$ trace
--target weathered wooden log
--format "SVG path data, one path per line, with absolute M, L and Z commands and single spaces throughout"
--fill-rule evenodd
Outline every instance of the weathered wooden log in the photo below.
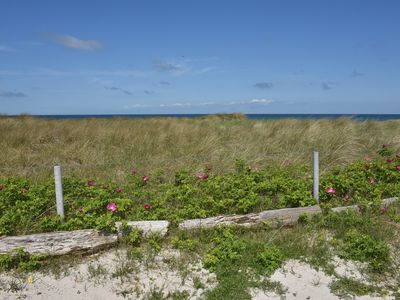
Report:
M 352 206 L 339 207 L 335 207 L 331 209 L 332 211 L 336 212 L 351 211 L 360 212 L 360 206 L 358 205 L 350 205 Z M 397 197 L 395 197 L 391 198 L 383 199 L 380 204 L 380 207 L 383 208 L 387 207 L 396 202 L 399 200 Z M 370 202 L 369 205 L 372 205 L 373 203 L 374 202 Z
M 130 221 L 126 223 L 129 227 L 141 229 L 143 232 L 143 236 L 147 236 L 151 233 L 157 233 L 161 235 L 161 236 L 165 236 L 167 234 L 168 230 L 169 222 L 164 220 L 158 220 L 154 221 Z M 122 228 L 122 222 L 116 222 L 116 227 L 119 232 L 121 232 Z
M 8 253 L 22 247 L 26 252 L 34 254 L 63 255 L 75 251 L 88 251 L 92 252 L 104 247 L 109 246 L 116 242 L 118 238 L 118 234 L 104 235 L 93 229 L 87 229 L 73 231 L 36 234 L 22 236 L 0 237 L 0 254 Z M 288 208 L 266 211 L 244 215 L 233 215 L 212 217 L 203 219 L 195 219 L 183 221 L 179 225 L 179 229 L 186 229 L 211 228 L 220 225 L 228 225 L 251 226 L 256 224 L 268 222 L 272 225 L 289 225 L 297 222 L 300 216 L 305 214 L 310 215 L 322 213 L 318 205 L 309 207 Z M 130 227 L 142 229 L 145 236 L 152 232 L 156 232 L 164 236 L 168 231 L 169 221 L 133 221 L 127 223 Z M 360 210 L 358 205 L 351 205 L 353 206 L 339 207 L 331 209 L 336 212 L 347 211 L 351 210 L 356 211 Z M 382 200 L 381 207 L 386 207 L 399 200 L 397 197 Z M 117 222 L 116 227 L 121 231 L 122 222 Z
M 243 215 L 233 215 L 212 217 L 203 219 L 195 219 L 183 221 L 179 225 L 179 229 L 190 230 L 190 229 L 209 228 L 215 227 L 221 225 L 229 225 L 250 226 L 261 223 L 269 222 L 273 225 L 289 225 L 295 223 L 301 215 L 305 214 L 310 215 L 322 213 L 320 207 L 316 205 L 316 206 L 307 207 L 289 208 L 274 210 L 269 210 L 258 213 L 254 213 Z
M 11 252 L 19 248 L 23 248 L 27 252 L 31 254 L 63 255 L 75 251 L 95 251 L 101 248 L 111 245 L 117 241 L 117 234 L 109 235 L 101 235 L 97 230 L 91 229 L 84 229 L 86 230 L 67 231 L 36 234 L 20 236 L 0 237 L 0 254 L 3 254 Z
M 381 207 L 386 207 L 400 200 L 399 199 L 398 197 L 391 197 L 393 198 L 389 198 L 382 200 L 381 205 Z
M 331 209 L 333 212 L 337 212 L 350 211 L 360 212 L 360 209 L 358 205 L 350 205 L 352 206 L 339 207 L 335 207 Z

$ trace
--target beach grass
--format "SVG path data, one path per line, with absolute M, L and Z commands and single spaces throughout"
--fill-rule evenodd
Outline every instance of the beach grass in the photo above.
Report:
M 232 171 L 236 159 L 241 159 L 253 167 L 263 167 L 269 165 L 285 166 L 289 165 L 310 164 L 312 151 L 319 151 L 322 171 L 338 165 L 344 165 L 368 155 L 373 157 L 381 144 L 389 144 L 398 152 L 400 145 L 400 120 L 382 121 L 357 121 L 350 118 L 307 120 L 290 119 L 272 120 L 248 120 L 239 115 L 230 117 L 214 115 L 214 116 L 190 119 L 160 117 L 136 119 L 121 118 L 103 119 L 68 119 L 60 120 L 42 119 L 28 116 L 14 117 L 0 117 L 0 148 L 1 152 L 0 177 L 21 176 L 40 181 L 52 175 L 54 165 L 58 164 L 62 166 L 64 174 L 75 175 L 85 178 L 95 178 L 123 180 L 133 167 L 142 174 L 161 170 L 167 174 L 186 168 L 197 169 L 210 164 L 217 174 Z

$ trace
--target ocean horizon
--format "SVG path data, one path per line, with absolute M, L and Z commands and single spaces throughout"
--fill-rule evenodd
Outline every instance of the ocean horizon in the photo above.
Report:
M 284 119 L 328 119 L 349 118 L 360 121 L 371 120 L 379 121 L 394 120 L 400 120 L 400 114 L 244 114 L 248 119 L 259 120 Z M 28 115 L 36 118 L 55 119 L 85 119 L 90 118 L 99 119 L 122 118 L 133 118 L 131 119 L 144 118 L 160 117 L 171 118 L 196 118 L 211 115 L 217 115 L 215 114 L 62 114 L 56 115 L 50 114 L 48 115 Z M 17 117 L 21 115 L 8 115 L 8 117 Z

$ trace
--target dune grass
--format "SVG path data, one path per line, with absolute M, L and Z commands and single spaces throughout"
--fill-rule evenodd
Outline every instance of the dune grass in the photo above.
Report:
M 283 119 L 279 120 L 251 120 L 240 118 L 222 118 L 217 116 L 194 119 L 176 118 L 156 118 L 128 119 L 124 118 L 102 119 L 49 120 L 26 116 L 18 117 L 10 117 L 2 116 L 0 120 L 0 148 L 2 152 L 0 166 L 0 177 L 25 176 L 33 180 L 41 180 L 51 176 L 53 165 L 61 164 L 64 174 L 84 177 L 123 180 L 132 168 L 144 174 L 151 171 L 162 170 L 168 174 L 184 168 L 202 168 L 206 165 L 212 165 L 215 172 L 222 173 L 232 170 L 235 159 L 241 159 L 254 167 L 263 167 L 267 165 L 276 165 L 280 166 L 310 163 L 312 150 L 320 151 L 321 170 L 328 169 L 333 166 L 344 165 L 352 161 L 374 153 L 381 144 L 389 144 L 398 151 L 400 144 L 400 121 L 356 121 L 349 118 L 312 120 Z

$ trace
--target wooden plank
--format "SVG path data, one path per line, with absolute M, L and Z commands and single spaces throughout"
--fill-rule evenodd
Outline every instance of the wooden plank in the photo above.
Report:
M 0 254 L 8 253 L 22 247 L 27 252 L 31 254 L 63 255 L 75 251 L 95 251 L 101 248 L 111 245 L 117 241 L 117 235 L 101 235 L 97 230 L 91 229 L 84 229 L 86 230 L 67 231 L 46 233 L 18 236 L 0 237 Z

